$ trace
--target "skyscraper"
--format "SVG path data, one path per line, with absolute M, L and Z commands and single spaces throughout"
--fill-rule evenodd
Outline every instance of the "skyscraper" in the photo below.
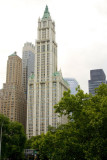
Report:
M 34 73 L 34 69 L 35 55 L 35 46 L 31 43 L 28 42 L 24 44 L 22 58 L 22 83 L 24 90 L 25 95 L 26 93 L 26 99 L 27 97 L 27 91 L 28 79 L 31 73 Z
M 24 91 L 22 85 L 22 60 L 18 55 L 17 57 L 16 51 L 15 53 L 9 56 L 8 58 L 7 65 L 7 69 L 6 82 L 7 83 L 3 84 L 3 88 L 0 93 L 0 97 L 1 101 L 0 106 L 0 113 L 1 113 L 7 116 L 12 121 L 17 121 L 21 123 L 26 127 L 26 103 Z
M 48 126 L 50 125 L 55 127 L 59 124 L 67 122 L 67 118 L 63 116 L 64 117 L 59 118 L 57 114 L 53 111 L 55 111 L 53 106 L 57 103 L 58 103 L 61 98 L 63 95 L 63 91 L 64 91 L 68 90 L 69 86 L 67 82 L 63 79 L 61 71 L 57 71 L 57 44 L 55 40 L 55 24 L 52 20 L 47 6 L 46 6 L 43 17 L 41 17 L 43 18 L 38 20 L 38 37 L 36 42 L 35 57 L 35 75 L 32 74 L 30 78 L 29 79 L 28 86 L 28 90 L 27 111 L 27 135 L 29 139 L 32 136 L 38 135 L 42 133 L 46 133 L 48 130 Z
M 71 78 L 64 78 L 69 84 L 70 86 L 71 94 L 75 95 L 77 93 L 76 89 L 78 86 L 79 85 L 77 81 L 75 80 L 77 79 Z
M 92 93 L 92 95 L 95 95 L 95 88 L 98 88 L 99 85 L 103 83 L 106 83 L 106 76 L 103 70 L 101 69 L 94 69 L 96 70 L 91 70 L 90 73 L 90 80 L 88 81 L 89 87 L 89 93 Z

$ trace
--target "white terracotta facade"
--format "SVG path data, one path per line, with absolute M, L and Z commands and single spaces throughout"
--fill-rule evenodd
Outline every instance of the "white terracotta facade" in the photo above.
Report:
M 38 20 L 38 36 L 35 47 L 35 73 L 29 78 L 28 87 L 27 109 L 27 137 L 29 138 L 33 136 L 39 135 L 42 133 L 46 133 L 48 130 L 48 126 L 50 125 L 55 127 L 59 124 L 66 123 L 67 121 L 66 117 L 60 118 L 58 116 L 55 112 L 54 105 L 59 102 L 62 96 L 64 91 L 68 90 L 69 86 L 63 78 L 62 75 L 61 71 L 57 71 L 57 45 L 55 39 L 55 24 L 52 20 L 49 13 L 48 8 L 46 8 L 44 14 L 45 16 L 41 19 Z

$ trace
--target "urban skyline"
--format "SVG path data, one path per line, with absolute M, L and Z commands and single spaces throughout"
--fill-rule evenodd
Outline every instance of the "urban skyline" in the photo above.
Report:
M 80 85 L 81 88 L 86 92 L 88 92 L 88 81 L 91 69 L 98 69 L 100 68 L 104 70 L 105 74 L 107 74 L 106 60 L 107 46 L 107 15 L 106 10 L 107 6 L 107 2 L 103 0 L 93 0 L 88 1 L 84 0 L 79 1 L 77 0 L 75 2 L 71 0 L 61 2 L 61 4 L 55 0 L 44 0 L 46 1 L 39 0 L 33 1 L 35 0 L 20 1 L 16 1 L 10 0 L 9 3 L 5 0 L 0 3 L 1 28 L 0 33 L 1 34 L 0 41 L 1 44 L 0 49 L 1 68 L 0 69 L 0 88 L 2 88 L 2 84 L 5 83 L 6 76 L 6 66 L 8 55 L 9 55 L 16 51 L 21 58 L 22 54 L 22 48 L 24 43 L 29 42 L 35 44 L 35 39 L 37 31 L 36 32 L 37 21 L 39 16 L 42 17 L 42 13 L 47 3 L 51 12 L 52 16 L 56 23 L 56 28 L 58 48 L 58 68 L 62 70 L 63 77 L 71 77 L 76 79 Z M 62 32 L 64 37 L 62 39 Z M 63 23 L 65 19 L 66 23 Z

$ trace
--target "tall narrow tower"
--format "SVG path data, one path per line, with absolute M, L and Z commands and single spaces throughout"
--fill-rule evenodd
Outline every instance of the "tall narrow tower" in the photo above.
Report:
M 17 55 L 15 51 L 15 53 L 9 56 L 8 58 L 7 65 L 7 69 L 6 82 L 3 86 L 2 92 L 0 94 L 0 99 L 2 100 L 0 106 L 0 113 L 1 113 L 7 116 L 12 121 L 17 121 L 23 124 L 26 129 L 26 103 L 24 91 L 22 85 L 22 59 L 18 56 Z
M 27 93 L 28 79 L 32 72 L 33 73 L 34 73 L 34 69 L 35 55 L 35 48 L 33 44 L 28 42 L 24 44 L 22 56 L 22 83 L 24 90 L 25 95 L 26 93 L 26 99 L 27 97 Z
M 48 126 L 50 125 L 56 127 L 58 123 L 63 123 L 65 120 L 61 118 L 58 118 L 57 114 L 53 112 L 55 111 L 54 110 L 53 106 L 60 100 L 63 95 L 63 91 L 67 90 L 70 86 L 63 80 L 61 71 L 57 72 L 57 44 L 55 40 L 55 24 L 52 20 L 50 14 L 48 10 L 48 6 L 46 6 L 44 13 L 43 18 L 38 20 L 38 37 L 36 42 L 35 61 L 35 76 L 32 75 L 29 80 L 28 89 L 28 93 L 27 114 L 27 134 L 29 139 L 31 136 L 38 135 L 42 133 L 46 133 L 48 130 Z M 32 93 L 34 93 L 34 97 L 33 95 Z
M 6 84 L 16 84 L 20 86 L 22 85 L 21 79 L 22 75 L 22 69 L 21 71 L 22 67 L 22 59 L 21 58 L 17 56 L 16 52 L 13 53 L 13 54 L 8 57 L 7 66 L 7 71 L 6 80 Z

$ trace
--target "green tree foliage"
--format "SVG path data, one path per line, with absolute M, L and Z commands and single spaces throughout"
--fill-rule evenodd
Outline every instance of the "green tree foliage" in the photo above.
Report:
M 72 115 L 71 118 L 73 127 L 73 131 L 75 130 L 77 133 L 76 137 L 78 140 L 78 142 L 82 149 L 86 160 L 102 160 L 106 159 L 107 153 L 107 146 L 106 148 L 107 140 L 107 136 L 106 138 L 107 132 L 107 124 L 106 126 L 107 120 L 107 85 L 105 84 L 101 84 L 97 90 L 96 88 L 96 95 L 94 96 L 86 94 L 79 88 L 78 87 L 78 92 L 74 97 L 72 94 L 71 96 L 69 91 L 64 93 L 64 95 L 60 102 L 55 106 L 56 110 L 56 112 L 60 113 L 62 115 L 63 113 L 69 115 L 72 111 Z M 71 117 L 69 116 L 68 116 L 69 118 Z
M 0 135 L 1 149 L 1 153 L 2 157 L 6 157 L 7 153 L 7 148 L 8 148 L 7 144 L 8 140 L 8 133 L 7 135 L 8 131 L 9 119 L 3 115 L 1 113 L 0 116 Z
M 49 126 L 49 130 L 45 135 L 43 134 L 39 136 L 35 137 L 34 141 L 31 142 L 31 147 L 39 150 L 41 160 L 47 160 L 45 159 L 52 160 L 66 160 L 64 159 L 71 160 L 106 160 L 107 154 L 107 124 L 106 126 L 107 120 L 107 85 L 105 84 L 101 84 L 97 90 L 96 88 L 96 94 L 97 95 L 93 96 L 90 94 L 84 94 L 84 93 L 78 86 L 78 92 L 75 96 L 70 94 L 70 91 L 66 92 L 64 92 L 63 96 L 59 103 L 55 105 L 56 113 L 60 113 L 60 116 L 65 115 L 68 117 L 69 121 L 67 124 L 59 126 L 56 130 L 55 128 Z
M 36 138 L 34 142 L 31 143 L 32 148 L 38 150 L 39 150 L 39 152 L 40 156 L 39 156 L 41 160 L 66 160 L 64 159 L 70 160 L 74 160 L 74 158 L 79 158 L 83 160 L 83 155 L 82 150 L 79 144 L 78 143 L 77 138 L 74 136 L 75 134 L 72 129 L 71 124 L 72 123 L 67 123 L 69 124 L 59 126 L 56 130 L 56 131 L 53 132 L 53 130 L 49 131 L 44 135 L 44 134 L 34 137 Z M 71 135 L 72 133 L 72 137 Z
M 25 136 L 23 125 L 17 122 L 10 122 L 8 118 L 2 115 L 0 115 L 0 128 L 2 125 L 2 153 L 1 151 L 2 158 L 10 158 L 12 160 L 21 160 L 23 156 L 23 152 L 26 140 L 26 134 Z
M 32 146 L 33 142 L 37 141 L 36 140 L 41 138 L 41 135 L 37 135 L 39 136 L 34 136 L 27 140 L 26 142 L 25 149 L 33 149 Z

